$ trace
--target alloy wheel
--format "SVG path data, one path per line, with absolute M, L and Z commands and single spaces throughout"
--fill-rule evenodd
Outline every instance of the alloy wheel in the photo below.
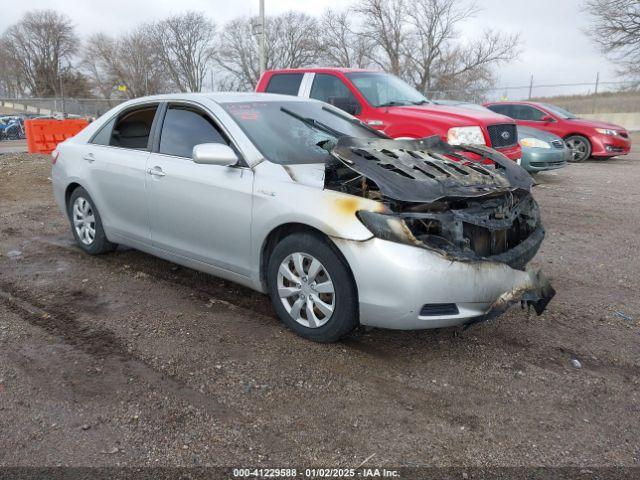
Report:
M 335 308 L 335 291 L 333 282 L 328 272 L 319 260 L 306 253 L 297 252 L 289 255 L 283 260 L 278 270 L 277 281 L 277 287 L 278 295 L 285 309 L 296 322 L 308 328 L 318 328 L 324 325 L 330 320 Z
M 572 153 L 572 157 L 574 161 L 580 161 L 585 160 L 588 153 L 588 148 L 585 142 L 578 138 L 572 138 L 566 141 L 566 145 L 571 149 Z
M 96 232 L 95 227 L 95 218 L 93 210 L 88 200 L 80 196 L 74 202 L 72 211 L 74 228 L 77 235 L 81 242 L 86 245 L 91 245 L 94 241 Z

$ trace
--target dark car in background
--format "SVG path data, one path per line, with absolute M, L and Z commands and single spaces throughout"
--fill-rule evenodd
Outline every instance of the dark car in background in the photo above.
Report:
M 549 132 L 561 137 L 572 151 L 572 162 L 581 162 L 591 157 L 604 158 L 629 154 L 631 143 L 628 132 L 624 127 L 604 122 L 580 118 L 568 111 L 557 106 L 546 103 L 528 102 L 498 102 L 496 103 L 486 103 L 485 106 L 495 112 L 513 118 L 519 126 L 531 127 Z

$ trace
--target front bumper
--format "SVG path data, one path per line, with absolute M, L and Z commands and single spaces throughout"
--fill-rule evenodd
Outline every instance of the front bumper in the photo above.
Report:
M 459 325 L 495 317 L 503 312 L 512 304 L 521 300 L 533 304 L 540 314 L 555 292 L 539 272 L 516 270 L 503 263 L 490 261 L 470 262 L 452 260 L 428 249 L 373 238 L 366 241 L 333 239 L 351 267 L 358 288 L 361 324 L 375 327 L 406 330 L 436 328 Z M 455 304 L 457 313 L 422 315 L 424 305 Z
M 522 155 L 521 166 L 529 172 L 536 172 L 557 169 L 564 167 L 568 161 L 572 159 L 572 151 L 568 148 L 557 149 L 553 148 L 549 149 L 524 147 L 522 150 Z
M 592 157 L 609 157 L 621 155 L 626 155 L 630 152 L 631 146 L 631 142 L 630 138 L 625 138 L 617 135 L 613 136 L 598 134 L 591 137 L 590 139 L 592 146 Z

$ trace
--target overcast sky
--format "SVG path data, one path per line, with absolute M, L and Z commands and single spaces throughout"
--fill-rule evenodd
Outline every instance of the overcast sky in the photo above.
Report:
M 522 54 L 519 60 L 501 68 L 498 73 L 498 86 L 527 85 L 532 74 L 535 83 L 544 84 L 584 82 L 594 82 L 597 71 L 604 81 L 616 80 L 615 69 L 593 46 L 583 32 L 588 26 L 590 17 L 579 8 L 583 0 L 481 0 L 477 2 L 483 9 L 481 13 L 461 27 L 462 38 L 470 39 L 479 36 L 485 27 L 508 32 L 520 32 L 522 36 Z M 51 0 L 23 0 L 18 2 L 12 1 L 2 9 L 0 16 L 0 31 L 18 20 L 27 10 L 48 8 L 60 10 L 70 17 L 76 25 L 78 33 L 83 36 L 99 31 L 115 34 L 133 27 L 140 22 L 158 19 L 187 10 L 202 11 L 220 24 L 237 16 L 258 14 L 258 0 L 111 0 L 107 1 Z M 328 7 L 339 9 L 352 2 L 341 0 L 266 0 L 267 14 L 274 14 L 293 9 L 316 15 Z M 563 93 L 570 89 L 556 89 L 552 92 L 540 88 L 536 94 Z M 584 91 L 591 87 L 580 87 Z

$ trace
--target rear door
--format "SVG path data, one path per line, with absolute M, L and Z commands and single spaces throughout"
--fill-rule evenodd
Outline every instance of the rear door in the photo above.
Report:
M 102 221 L 108 234 L 114 233 L 121 236 L 146 243 L 150 242 L 149 218 L 145 191 L 147 179 L 146 165 L 150 152 L 151 135 L 159 103 L 150 103 L 133 107 L 125 110 L 105 124 L 83 148 L 82 161 L 87 162 L 87 188 L 101 214 Z
M 206 263 L 243 275 L 248 275 L 250 271 L 250 237 L 253 172 L 241 162 L 236 166 L 223 166 L 195 164 L 192 160 L 192 150 L 195 145 L 206 143 L 221 143 L 229 145 L 239 153 L 213 115 L 201 106 L 191 103 L 176 102 L 167 104 L 163 120 L 158 126 L 159 138 L 148 160 L 148 195 L 150 207 L 152 240 L 154 246 L 177 255 Z

